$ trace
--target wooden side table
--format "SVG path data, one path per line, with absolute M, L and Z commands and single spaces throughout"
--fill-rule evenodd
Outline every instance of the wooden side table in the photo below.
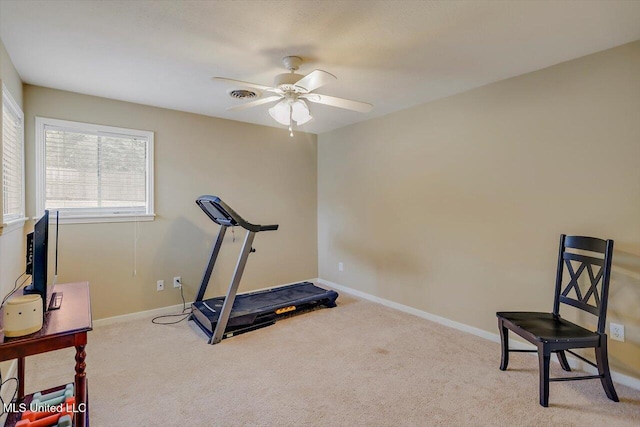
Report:
M 89 425 L 87 380 L 85 371 L 86 365 L 85 360 L 86 356 L 85 347 L 87 343 L 87 332 L 92 330 L 92 324 L 89 287 L 88 282 L 81 282 L 55 285 L 54 292 L 63 292 L 63 297 L 61 309 L 50 311 L 46 314 L 43 327 L 40 331 L 23 337 L 7 338 L 0 345 L 0 361 L 18 359 L 18 403 L 31 399 L 24 396 L 25 357 L 69 347 L 75 347 L 75 395 L 77 411 L 74 415 L 74 425 L 78 427 L 85 427 Z M 20 414 L 10 414 L 4 426 L 11 426 L 19 420 Z

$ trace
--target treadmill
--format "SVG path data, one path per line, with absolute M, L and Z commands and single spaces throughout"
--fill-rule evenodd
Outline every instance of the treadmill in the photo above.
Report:
M 256 233 L 264 231 L 276 231 L 279 225 L 258 225 L 247 222 L 218 197 L 205 194 L 197 199 L 196 203 L 207 215 L 210 219 L 220 226 L 216 240 L 212 248 L 210 259 L 204 273 L 200 287 L 192 307 L 191 320 L 200 327 L 209 338 L 209 344 L 216 344 L 225 338 L 274 324 L 278 317 L 320 306 L 335 307 L 338 293 L 334 291 L 320 288 L 309 282 L 304 282 L 243 294 L 237 295 L 239 285 L 249 254 L 256 251 L 251 246 Z M 204 296 L 227 229 L 226 228 L 239 226 L 247 230 L 241 251 L 226 296 L 204 300 Z

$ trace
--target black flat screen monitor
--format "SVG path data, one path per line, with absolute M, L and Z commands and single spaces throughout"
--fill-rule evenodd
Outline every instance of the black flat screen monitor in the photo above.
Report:
M 46 209 L 44 215 L 34 224 L 34 231 L 27 236 L 27 273 L 32 274 L 32 284 L 24 288 L 24 294 L 38 294 L 42 297 L 43 307 L 43 314 L 47 311 L 51 300 L 52 286 L 48 286 L 47 278 L 48 266 L 48 241 L 49 211 Z

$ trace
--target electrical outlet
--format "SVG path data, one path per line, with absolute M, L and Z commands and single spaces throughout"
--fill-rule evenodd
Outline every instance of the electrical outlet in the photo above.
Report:
M 181 286 L 181 277 L 179 276 L 177 276 L 173 278 L 173 287 L 176 288 L 180 288 Z
M 338 269 L 339 271 L 343 271 L 344 269 L 344 267 L 343 262 L 339 262 L 338 265 Z
M 157 291 L 163 291 L 164 289 L 164 280 L 158 280 L 157 283 Z
M 624 325 L 614 323 L 610 323 L 610 336 L 612 340 L 620 341 L 624 342 Z

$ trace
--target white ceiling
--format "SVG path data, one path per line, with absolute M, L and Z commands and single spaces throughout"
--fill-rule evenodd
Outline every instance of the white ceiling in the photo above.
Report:
M 0 0 L 0 36 L 24 83 L 253 123 L 281 127 L 268 116 L 268 104 L 243 111 L 229 112 L 224 109 L 241 102 L 226 95 L 233 86 L 211 80 L 212 75 L 271 85 L 276 74 L 285 72 L 280 59 L 287 55 L 302 56 L 305 61 L 298 73 L 321 69 L 336 75 L 339 79 L 316 92 L 375 104 L 372 112 L 363 114 L 311 103 L 314 119 L 301 128 L 307 132 L 320 133 L 402 109 L 640 39 L 640 1 L 482 1 L 162 1 L 58 1 Z

